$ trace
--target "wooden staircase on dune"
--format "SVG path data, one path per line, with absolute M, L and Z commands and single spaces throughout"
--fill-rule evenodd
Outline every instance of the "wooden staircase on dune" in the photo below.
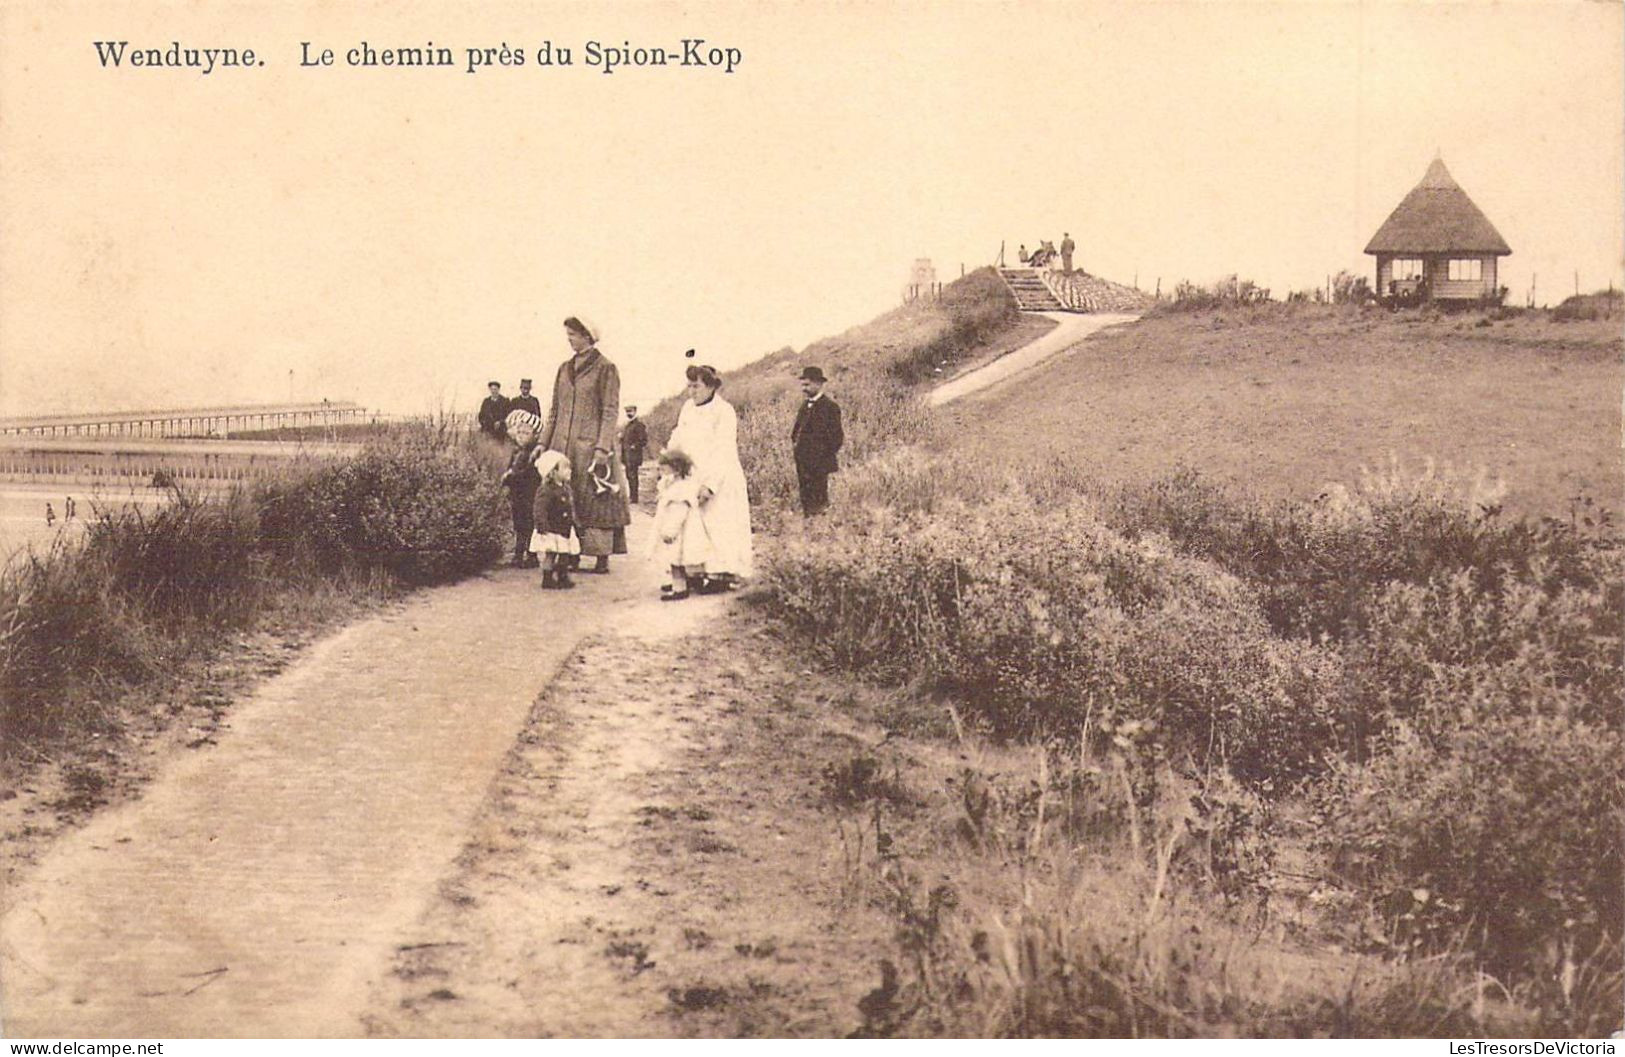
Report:
M 1001 268 L 997 270 L 1022 311 L 1039 312 L 1109 312 L 1136 313 L 1144 311 L 1154 302 L 1154 298 L 1134 288 L 1111 282 L 1081 271 L 1063 272 L 1037 268 Z
M 999 273 L 1022 311 L 1046 312 L 1067 311 L 1065 307 L 1045 282 L 1039 269 L 1029 268 L 1000 268 Z

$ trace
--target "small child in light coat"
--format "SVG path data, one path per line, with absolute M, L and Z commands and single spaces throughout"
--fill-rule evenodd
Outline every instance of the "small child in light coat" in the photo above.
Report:
M 671 583 L 662 588 L 662 601 L 676 601 L 688 598 L 690 580 L 703 580 L 707 560 L 711 557 L 711 542 L 699 512 L 699 486 L 692 476 L 693 463 L 690 457 L 680 450 L 668 449 L 658 459 L 661 474 L 655 519 L 654 558 L 670 568 Z
M 575 530 L 575 509 L 569 460 L 559 452 L 544 450 L 535 455 L 534 468 L 540 479 L 535 493 L 533 506 L 534 528 L 530 545 L 531 552 L 540 556 L 543 589 L 568 589 L 576 586 L 570 577 L 570 558 L 580 554 L 580 545 Z

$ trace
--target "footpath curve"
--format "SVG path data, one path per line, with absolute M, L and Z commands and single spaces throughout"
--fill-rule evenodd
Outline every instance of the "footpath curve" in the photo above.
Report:
M 1031 342 L 985 365 L 946 382 L 932 390 L 926 399 L 931 406 L 938 406 L 978 393 L 1033 368 L 1078 344 L 1091 335 L 1109 327 L 1134 321 L 1139 315 L 1103 313 L 1097 314 L 1063 313 L 1038 313 L 1056 322 L 1057 326 Z
M 235 706 L 217 744 L 171 760 L 137 799 L 108 810 L 59 840 L 28 877 L 0 900 L 0 1035 L 12 1037 L 353 1037 L 367 1032 L 363 1017 L 402 950 L 400 937 L 417 934 L 464 847 L 537 698 L 584 639 L 615 628 L 655 637 L 704 620 L 711 608 L 698 601 L 663 608 L 656 600 L 661 571 L 640 557 L 650 522 L 635 512 L 629 555 L 609 577 L 581 576 L 574 592 L 540 592 L 538 573 L 506 569 L 427 592 L 332 635 Z M 657 768 L 676 742 L 633 701 L 621 701 L 574 732 L 583 743 L 566 747 L 548 811 L 574 827 L 598 818 L 591 844 L 611 860 L 620 853 L 605 836 L 629 812 L 603 783 L 633 783 Z M 1133 316 L 1056 314 L 1057 327 L 1026 346 L 936 388 L 928 398 L 935 406 L 988 389 Z M 571 908 L 587 897 L 557 884 L 537 895 Z
M 580 575 L 574 592 L 540 592 L 538 572 L 506 569 L 413 597 L 397 608 L 352 625 L 313 647 L 305 657 L 235 707 L 217 746 L 175 759 L 136 800 L 107 811 L 60 840 L 0 909 L 0 1031 L 10 1037 L 327 1037 L 355 1035 L 369 982 L 392 953 L 391 940 L 413 917 L 460 852 L 469 824 L 537 696 L 582 639 L 614 620 L 627 602 L 656 595 L 660 573 L 638 555 L 648 518 L 635 513 L 631 549 L 609 576 Z

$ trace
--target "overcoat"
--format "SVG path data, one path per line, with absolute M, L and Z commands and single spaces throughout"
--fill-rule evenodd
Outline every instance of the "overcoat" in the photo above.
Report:
M 792 430 L 796 468 L 805 472 L 826 474 L 838 472 L 837 453 L 844 442 L 840 410 L 837 404 L 826 395 L 821 395 L 803 402 Z
M 647 444 L 647 428 L 641 419 L 634 419 L 623 427 L 621 435 L 621 450 L 623 461 L 627 467 L 636 467 L 642 465 Z
M 503 433 L 503 422 L 509 410 L 509 402 L 506 397 L 498 395 L 489 395 L 482 401 L 478 416 L 479 428 L 488 434 L 497 435 Z
M 570 460 L 577 527 L 587 529 L 620 529 L 631 523 L 625 476 L 615 449 L 620 387 L 618 369 L 593 346 L 561 364 L 555 380 L 550 413 L 539 442 L 542 448 L 562 453 Z M 611 468 L 611 478 L 616 487 L 611 492 L 596 492 L 589 473 L 596 449 L 601 449 Z

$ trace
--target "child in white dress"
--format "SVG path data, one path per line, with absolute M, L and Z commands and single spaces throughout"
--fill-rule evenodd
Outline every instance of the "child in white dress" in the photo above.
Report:
M 670 568 L 671 583 L 662 588 L 662 601 L 682 600 L 688 597 L 690 580 L 703 580 L 706 563 L 711 557 L 712 547 L 704 522 L 699 516 L 699 483 L 692 477 L 693 461 L 682 451 L 669 448 L 658 459 L 661 474 L 655 518 L 654 558 Z

